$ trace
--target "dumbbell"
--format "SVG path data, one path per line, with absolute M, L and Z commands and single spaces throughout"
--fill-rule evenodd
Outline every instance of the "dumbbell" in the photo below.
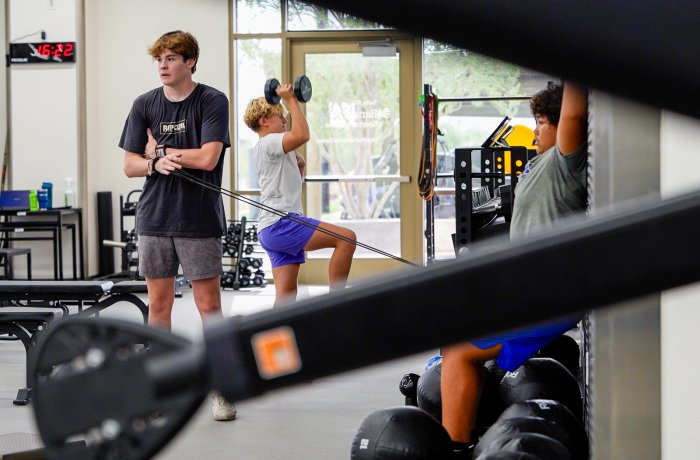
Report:
M 311 99 L 312 93 L 312 88 L 310 80 L 304 74 L 295 79 L 294 86 L 293 86 L 296 99 L 300 102 L 307 102 Z M 275 78 L 271 78 L 266 81 L 264 88 L 264 93 L 266 101 L 271 104 L 280 104 L 281 97 L 276 92 L 276 90 L 281 83 Z

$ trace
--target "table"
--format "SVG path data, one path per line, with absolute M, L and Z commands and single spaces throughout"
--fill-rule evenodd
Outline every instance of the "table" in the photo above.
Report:
M 84 279 L 84 260 L 82 208 L 54 208 L 52 209 L 35 211 L 23 210 L 0 210 L 0 217 L 3 217 L 0 227 L 1 239 L 6 242 L 15 241 L 35 241 L 48 240 L 52 242 L 53 246 L 54 280 L 64 280 L 63 259 L 63 229 L 71 230 L 72 250 L 73 274 L 73 280 Z M 64 222 L 64 217 L 75 216 L 77 223 Z M 44 236 L 34 235 L 36 232 Z M 52 236 L 45 236 L 48 232 Z

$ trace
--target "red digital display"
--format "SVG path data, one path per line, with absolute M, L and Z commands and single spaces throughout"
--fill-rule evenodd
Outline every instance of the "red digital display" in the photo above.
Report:
M 39 63 L 70 63 L 75 62 L 76 54 L 75 42 L 37 42 L 33 43 L 10 43 L 10 64 Z
M 74 50 L 74 45 L 71 41 L 67 43 L 44 43 L 40 44 L 36 47 L 38 54 L 46 56 L 67 57 L 72 57 Z

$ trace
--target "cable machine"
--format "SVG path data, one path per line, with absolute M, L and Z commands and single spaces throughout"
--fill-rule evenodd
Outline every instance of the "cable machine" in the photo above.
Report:
M 439 99 L 432 91 L 432 85 L 425 83 L 421 101 L 423 121 L 423 139 L 418 182 L 419 193 L 425 202 L 425 229 L 427 264 L 435 263 L 435 195 L 455 195 L 455 222 L 454 247 L 457 254 L 462 251 L 476 238 L 507 230 L 512 210 L 512 191 L 527 162 L 536 152 L 525 147 L 509 146 L 505 139 L 514 130 L 508 123 L 511 119 L 506 117 L 480 147 L 455 149 L 455 165 L 453 171 L 440 173 L 437 159 L 438 113 L 439 103 L 463 102 L 524 101 L 531 97 L 491 97 Z M 454 179 L 454 189 L 437 187 L 438 178 Z M 480 172 L 472 171 L 472 157 L 475 153 L 480 159 Z M 505 223 L 489 230 L 499 215 L 504 217 Z M 480 187 L 473 188 L 473 179 L 480 179 Z

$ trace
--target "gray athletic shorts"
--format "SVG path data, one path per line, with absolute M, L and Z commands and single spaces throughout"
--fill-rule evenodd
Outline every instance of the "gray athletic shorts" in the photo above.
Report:
M 220 238 L 195 238 L 173 237 L 162 237 L 138 235 L 139 273 L 146 278 L 164 278 L 175 277 L 178 273 L 178 265 L 182 266 L 184 276 L 190 280 L 207 279 L 222 275 L 222 247 Z

